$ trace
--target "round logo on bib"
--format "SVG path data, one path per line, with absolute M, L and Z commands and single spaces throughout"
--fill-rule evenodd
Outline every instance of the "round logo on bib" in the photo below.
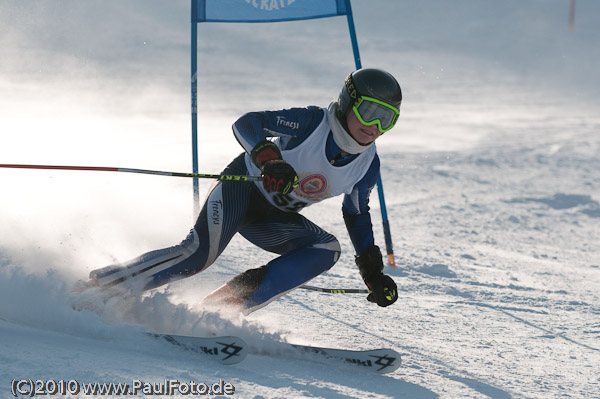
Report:
M 301 192 L 308 195 L 316 195 L 321 193 L 325 191 L 327 187 L 327 182 L 326 178 L 322 175 L 318 174 L 312 174 L 302 179 L 299 185 Z

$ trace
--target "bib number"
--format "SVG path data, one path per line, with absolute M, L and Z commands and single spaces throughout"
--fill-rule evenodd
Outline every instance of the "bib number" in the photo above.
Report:
M 273 203 L 282 209 L 286 211 L 293 212 L 298 212 L 308 205 L 308 202 L 300 201 L 292 197 L 288 194 L 286 195 L 278 193 L 278 194 L 273 195 L 272 200 L 273 198 Z

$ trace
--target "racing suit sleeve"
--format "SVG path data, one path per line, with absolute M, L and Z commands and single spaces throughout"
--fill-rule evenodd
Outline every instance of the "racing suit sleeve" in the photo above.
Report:
M 322 120 L 324 114 L 321 108 L 314 106 L 303 108 L 295 108 L 273 111 L 250 112 L 240 117 L 232 126 L 234 135 L 244 150 L 248 153 L 260 142 L 270 137 L 279 137 L 279 141 L 278 146 L 282 149 L 290 149 L 300 144 L 311 133 L 312 133 Z
M 371 192 L 378 180 L 380 163 L 377 154 L 364 177 L 355 185 L 351 193 L 344 196 L 342 210 L 345 223 L 347 229 L 352 243 L 355 249 L 356 255 L 361 255 L 370 247 L 374 245 L 374 237 L 370 213 L 369 212 L 369 198 Z

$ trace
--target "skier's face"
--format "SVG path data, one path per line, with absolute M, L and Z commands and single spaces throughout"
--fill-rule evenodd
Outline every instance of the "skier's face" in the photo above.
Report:
M 377 139 L 381 134 L 376 124 L 368 126 L 361 123 L 354 113 L 352 111 L 348 113 L 347 120 L 347 124 L 349 132 L 354 139 L 359 143 L 363 145 L 367 145 Z

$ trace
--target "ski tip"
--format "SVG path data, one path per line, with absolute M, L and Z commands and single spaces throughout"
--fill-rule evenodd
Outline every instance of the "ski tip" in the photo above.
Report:
M 376 372 L 383 374 L 391 373 L 396 370 L 400 367 L 402 362 L 401 355 L 397 352 L 391 349 L 380 349 L 377 354 L 371 355 L 375 358 L 374 362 L 377 366 Z
M 248 351 L 248 346 L 246 342 L 242 339 L 238 337 L 234 336 L 229 336 L 216 339 L 220 355 L 219 361 L 223 364 L 235 364 L 240 362 L 244 360 L 247 355 Z

